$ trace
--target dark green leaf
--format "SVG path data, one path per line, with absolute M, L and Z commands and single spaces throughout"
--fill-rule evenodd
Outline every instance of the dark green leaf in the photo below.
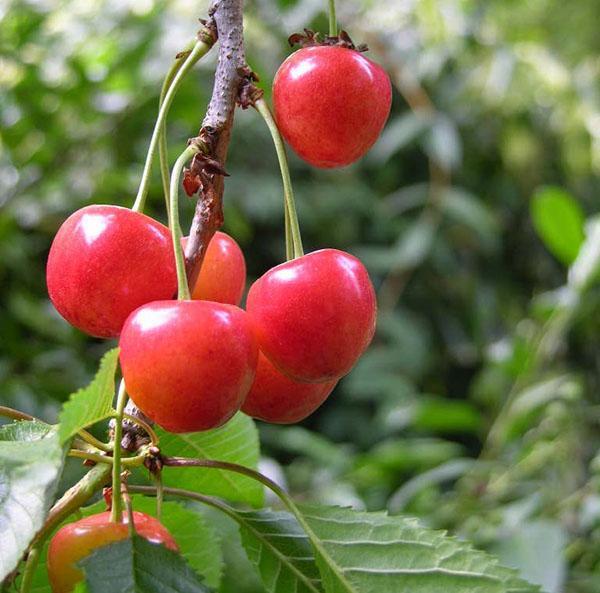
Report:
M 132 538 L 124 540 L 100 548 L 79 563 L 85 574 L 85 580 L 90 593 L 174 593 L 208 593 L 208 589 L 180 555 L 161 545 L 153 544 L 136 535 Z

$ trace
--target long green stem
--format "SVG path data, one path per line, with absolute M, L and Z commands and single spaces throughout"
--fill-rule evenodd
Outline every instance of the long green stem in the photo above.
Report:
M 179 220 L 178 197 L 179 182 L 182 170 L 188 160 L 200 151 L 199 147 L 194 144 L 190 144 L 179 157 L 174 165 L 171 177 L 169 194 L 170 198 L 169 216 L 173 246 L 175 256 L 178 286 L 178 300 L 190 300 L 191 297 L 186 275 L 184 255 L 181 242 L 182 236 Z
M 114 444 L 112 474 L 112 497 L 111 520 L 113 522 L 120 523 L 122 515 L 121 482 L 121 470 L 122 466 L 121 461 L 122 446 L 121 448 L 123 415 L 124 409 L 127 402 L 127 394 L 124 380 L 121 380 L 119 387 L 117 398 L 116 411 L 114 429 Z
M 169 210 L 169 180 L 168 151 L 166 135 L 166 117 L 162 124 L 159 134 L 159 142 L 158 146 L 161 177 L 167 213 Z M 185 62 L 186 59 L 193 48 L 195 42 L 191 41 L 184 49 L 175 60 L 172 64 L 162 84 L 159 100 L 159 110 L 164 103 L 165 98 L 172 83 L 175 77 Z
M 274 119 L 266 102 L 261 98 L 255 102 L 255 107 L 265 121 L 270 131 L 276 150 L 280 167 L 283 185 L 287 220 L 289 223 L 289 234 L 291 234 L 291 240 L 286 237 L 286 245 L 291 242 L 293 254 L 291 258 L 288 253 L 288 260 L 303 256 L 303 248 L 291 181 L 285 148 L 284 144 Z
M 20 593 L 29 593 L 33 581 L 33 577 L 40 558 L 41 547 L 38 543 L 38 545 L 31 547 L 27 556 L 27 559 L 23 573 L 20 589 Z
M 184 77 L 197 61 L 210 50 L 211 46 L 203 41 L 198 41 L 175 75 L 165 95 L 156 120 L 153 132 L 147 154 L 140 184 L 136 198 L 132 208 L 134 211 L 143 212 L 150 182 L 150 175 L 152 164 L 159 142 L 160 135 L 166 120 L 169 109 L 176 93 Z
M 333 37 L 337 37 L 337 22 L 336 17 L 335 0 L 329 0 L 329 36 Z

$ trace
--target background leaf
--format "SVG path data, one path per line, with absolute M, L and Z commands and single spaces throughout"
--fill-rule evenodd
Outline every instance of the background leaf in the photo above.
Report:
M 63 463 L 63 453 L 58 440 L 57 431 L 37 422 L 20 422 L 0 427 L 0 582 L 16 567 L 27 547 L 42 525 L 54 494 Z
M 124 540 L 100 548 L 79 563 L 85 572 L 86 582 L 90 593 L 135 593 L 208 593 L 208 589 L 180 555 L 161 545 L 155 545 L 136 535 L 132 538 Z
M 64 405 L 59 417 L 59 435 L 61 443 L 65 442 L 80 430 L 88 426 L 106 418 L 110 415 L 115 392 L 115 376 L 119 351 L 117 347 L 106 353 L 102 358 L 99 369 L 92 382 L 86 387 L 74 393 Z
M 161 450 L 165 455 L 212 459 L 236 463 L 256 469 L 259 461 L 259 445 L 258 436 L 253 420 L 239 412 L 235 417 L 222 427 L 211 431 L 183 434 L 171 434 L 159 429 Z M 187 489 L 222 497 L 235 502 L 242 502 L 255 506 L 261 506 L 263 499 L 263 487 L 257 482 L 247 477 L 220 470 L 200 468 L 176 468 L 166 468 L 163 472 L 164 485 Z
M 549 251 L 563 263 L 569 266 L 576 258 L 584 238 L 584 215 L 580 205 L 572 195 L 558 187 L 546 187 L 535 193 L 531 202 L 531 216 L 535 230 Z

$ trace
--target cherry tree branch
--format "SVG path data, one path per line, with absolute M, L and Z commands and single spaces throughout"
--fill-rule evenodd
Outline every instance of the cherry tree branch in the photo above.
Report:
M 243 34 L 243 0 L 213 0 L 209 10 L 209 16 L 215 21 L 219 42 L 219 54 L 212 96 L 198 136 L 208 148 L 209 156 L 223 168 L 227 157 L 236 103 L 244 73 L 248 71 L 245 54 Z M 200 192 L 185 251 L 188 279 L 190 286 L 194 285 L 208 245 L 213 235 L 223 225 L 223 215 L 222 202 L 224 186 L 224 176 L 218 172 L 213 172 L 208 168 L 204 168 L 204 175 L 200 174 Z M 205 155 L 200 154 L 193 160 L 190 170 L 195 173 L 194 168 L 202 168 Z

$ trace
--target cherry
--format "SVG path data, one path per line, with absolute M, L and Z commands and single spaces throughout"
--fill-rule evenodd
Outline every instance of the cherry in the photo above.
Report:
M 300 157 L 316 167 L 329 168 L 346 166 L 362 157 L 378 138 L 388 117 L 391 104 L 391 85 L 387 73 L 377 64 L 355 50 L 336 46 L 313 46 L 298 50 L 285 60 L 276 74 L 273 85 L 273 97 L 275 114 L 279 129 L 285 139 Z
M 280 371 L 299 381 L 314 382 L 331 381 L 347 374 L 370 342 L 374 333 L 376 317 L 376 302 L 374 290 L 366 269 L 357 258 L 336 249 L 323 249 L 284 263 L 268 271 L 251 286 L 247 301 L 247 310 L 257 334 L 260 349 Z
M 242 407 L 242 411 L 255 418 L 273 423 L 287 424 L 299 422 L 314 412 L 328 397 L 337 383 L 337 379 L 320 383 L 309 383 L 296 381 L 279 372 L 267 358 L 260 351 L 255 379 Z
M 128 528 L 128 516 L 124 512 L 121 523 L 115 523 L 110 521 L 110 512 L 104 512 L 87 517 L 66 525 L 58 530 L 49 544 L 47 563 L 48 574 L 53 593 L 69 593 L 74 590 L 76 584 L 84 578 L 83 572 L 76 566 L 79 561 L 89 555 L 96 549 L 114 542 L 126 539 L 129 535 Z M 169 532 L 157 519 L 140 512 L 133 512 L 135 530 L 138 535 L 155 544 L 161 544 L 174 551 L 178 550 L 177 544 Z
M 53 241 L 48 258 L 46 274 L 49 296 L 59 313 L 74 326 L 94 337 L 117 337 L 128 315 L 138 307 L 148 302 L 172 297 L 177 287 L 175 264 L 169 229 L 149 217 L 126 208 L 110 205 L 91 205 L 76 211 L 61 226 Z
M 228 304 L 239 305 L 245 287 L 246 277 L 246 266 L 243 253 L 236 241 L 227 234 L 217 231 L 209 243 L 199 275 L 191 291 L 193 299 L 213 301 Z M 184 238 L 182 242 L 184 248 L 188 238 Z
M 130 397 L 147 416 L 167 430 L 176 433 L 206 430 L 222 425 L 238 411 L 252 384 L 256 368 L 258 352 L 256 340 L 246 313 L 236 306 L 204 301 L 160 301 L 147 304 L 138 309 L 127 319 L 120 337 L 120 358 L 123 377 Z

